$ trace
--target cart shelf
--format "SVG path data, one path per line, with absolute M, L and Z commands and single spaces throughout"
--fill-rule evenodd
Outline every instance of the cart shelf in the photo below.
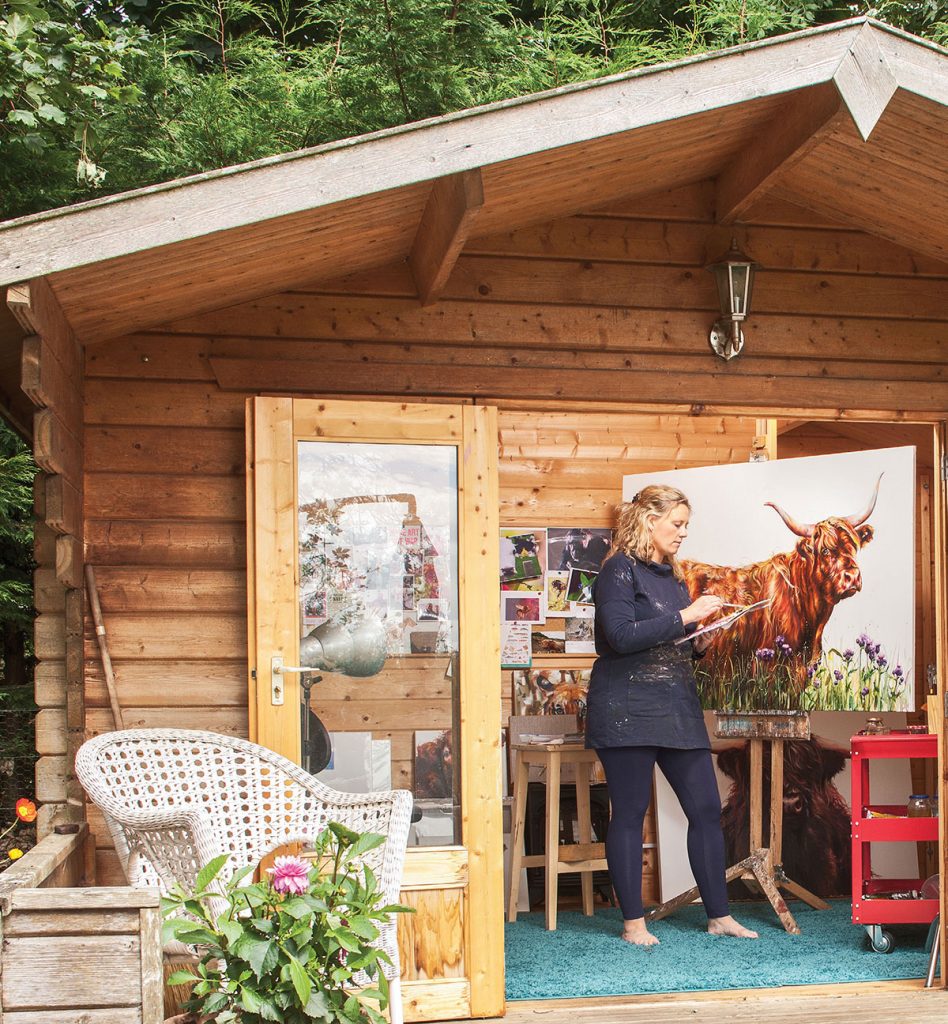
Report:
M 856 736 L 851 739 L 852 767 L 852 922 L 867 928 L 874 950 L 888 953 L 893 947 L 893 937 L 880 926 L 897 923 L 930 923 L 939 911 L 939 899 L 891 898 L 892 894 L 921 890 L 923 879 L 880 879 L 872 877 L 870 843 L 875 842 L 935 842 L 938 838 L 938 818 L 907 817 L 904 805 L 871 804 L 869 781 L 870 761 L 875 758 L 937 758 L 937 738 L 933 735 L 894 732 L 886 735 Z

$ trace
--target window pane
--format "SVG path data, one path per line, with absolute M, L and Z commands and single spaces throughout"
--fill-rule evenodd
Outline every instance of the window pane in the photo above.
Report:
M 458 707 L 458 524 L 457 449 L 454 445 L 298 442 L 298 534 L 300 663 L 317 667 L 320 673 L 303 675 L 302 739 L 304 764 L 330 786 L 349 792 L 411 787 L 422 816 L 413 826 L 412 841 L 437 845 L 459 842 L 457 729 Z

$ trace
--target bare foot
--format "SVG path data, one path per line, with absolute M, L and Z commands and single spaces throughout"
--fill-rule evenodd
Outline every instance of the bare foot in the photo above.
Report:
M 650 946 L 660 944 L 659 939 L 647 930 L 644 918 L 634 919 L 624 921 L 623 931 L 621 936 L 623 940 L 632 944 L 640 946 Z
M 708 933 L 712 935 L 730 936 L 735 937 L 753 939 L 758 939 L 758 933 L 746 928 L 729 915 L 724 917 L 709 919 L 708 924 Z

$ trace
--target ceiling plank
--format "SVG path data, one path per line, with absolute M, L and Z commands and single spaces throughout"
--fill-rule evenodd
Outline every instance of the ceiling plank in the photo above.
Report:
M 484 192 L 480 169 L 474 169 L 434 181 L 409 254 L 408 260 L 422 306 L 429 305 L 438 299 L 465 243 L 478 213 L 484 204 Z
M 839 93 L 833 85 L 827 84 L 803 92 L 782 106 L 765 131 L 756 137 L 753 149 L 740 151 L 718 178 L 716 193 L 716 215 L 719 223 L 729 224 L 741 218 L 754 203 L 772 188 L 779 176 L 803 159 L 818 145 L 831 134 L 848 115 Z

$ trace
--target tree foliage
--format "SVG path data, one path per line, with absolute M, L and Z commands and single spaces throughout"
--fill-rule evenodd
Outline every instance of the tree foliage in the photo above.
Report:
M 863 0 L 840 5 L 836 0 L 317 0 L 85 0 L 0 0 L 0 216 L 4 218 L 414 121 L 481 104 L 868 13 L 936 41 L 948 43 L 947 0 L 881 0 L 870 10 Z

